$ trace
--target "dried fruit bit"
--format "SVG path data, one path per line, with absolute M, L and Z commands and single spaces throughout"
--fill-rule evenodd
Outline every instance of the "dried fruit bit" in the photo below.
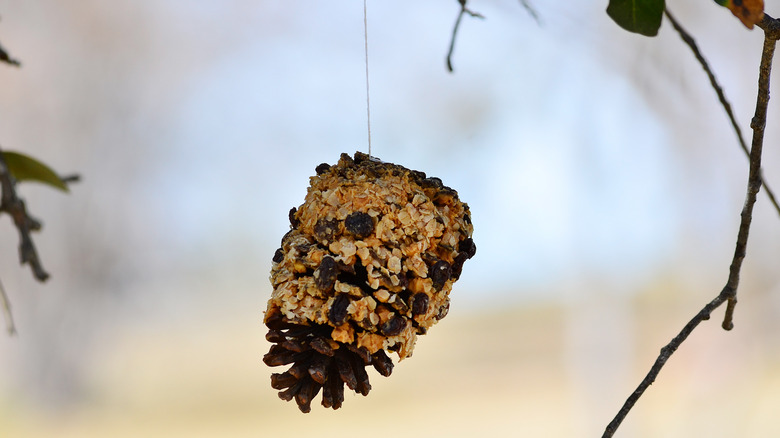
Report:
M 362 239 L 369 236 L 373 232 L 374 228 L 373 220 L 369 214 L 362 212 L 355 212 L 347 216 L 345 222 L 345 229 L 349 232 L 353 234 L 355 238 Z
M 319 266 L 314 272 L 313 274 L 316 286 L 323 292 L 328 292 L 333 289 L 338 273 L 338 264 L 332 256 L 323 257 Z
M 323 218 L 318 220 L 314 227 L 314 234 L 317 239 L 321 242 L 325 243 L 329 243 L 333 241 L 337 235 L 339 230 L 338 221 L 334 219 L 327 220 Z
M 295 400 L 301 412 L 310 412 L 312 400 L 322 391 L 322 406 L 339 409 L 344 401 L 344 386 L 366 396 L 371 388 L 366 368 L 371 366 L 381 375 L 390 376 L 394 365 L 387 353 L 394 352 L 401 359 L 411 356 L 417 336 L 424 334 L 449 312 L 449 292 L 461 273 L 464 262 L 477 252 L 472 237 L 473 228 L 468 205 L 460 201 L 456 191 L 444 185 L 440 179 L 396 165 L 375 160 L 358 152 L 353 158 L 343 153 L 337 165 L 322 164 L 317 167 L 303 204 L 289 212 L 291 228 L 273 257 L 271 280 L 274 289 L 263 320 L 269 329 L 266 339 L 273 344 L 262 360 L 269 366 L 289 365 L 288 371 L 271 374 L 271 385 L 283 400 Z
M 466 253 L 469 259 L 473 257 L 476 253 L 476 246 L 471 238 L 468 238 L 458 243 L 458 250 L 463 253 Z
M 344 321 L 347 315 L 348 305 L 349 307 L 350 301 L 348 295 L 344 294 L 339 294 L 333 301 L 329 310 L 328 316 L 331 323 L 337 325 L 341 325 Z
M 297 209 L 294 207 L 289 210 L 288 216 L 292 229 L 297 228 L 300 223 L 298 219 L 296 217 L 296 213 Z
M 412 315 L 424 315 L 428 310 L 429 298 L 427 294 L 423 293 L 418 293 L 413 296 L 412 307 Z
M 430 277 L 433 281 L 433 287 L 438 290 L 442 288 L 446 282 L 450 279 L 451 273 L 451 268 L 450 264 L 442 260 L 438 260 L 429 270 Z
M 386 322 L 380 327 L 381 332 L 386 336 L 394 336 L 400 334 L 405 327 L 406 323 L 406 319 L 398 316 L 394 316 Z

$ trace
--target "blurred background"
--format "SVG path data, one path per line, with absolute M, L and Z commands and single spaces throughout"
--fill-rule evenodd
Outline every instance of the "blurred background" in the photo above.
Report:
M 287 211 L 301 204 L 317 164 L 336 162 L 341 152 L 367 151 L 362 1 L 149 0 L 0 2 L 0 43 L 23 67 L 0 66 L 0 146 L 36 156 L 64 174 L 78 172 L 84 179 L 67 195 L 33 183 L 19 186 L 32 214 L 45 224 L 34 240 L 52 278 L 42 286 L 18 263 L 16 230 L 7 216 L 0 219 L 0 278 L 11 300 L 19 336 L 0 336 L 0 437 L 253 437 L 315 434 L 322 437 L 485 436 L 598 437 L 649 368 L 660 349 L 725 284 L 744 197 L 748 163 L 700 66 L 666 21 L 656 39 L 632 35 L 615 26 L 605 14 L 606 1 L 533 2 L 542 23 L 537 23 L 516 0 L 472 0 L 467 4 L 486 19 L 464 17 L 454 51 L 455 74 L 446 73 L 445 58 L 459 2 L 368 2 L 373 155 L 442 178 L 471 206 L 478 252 L 453 290 L 451 314 L 418 342 L 414 357 L 399 364 L 389 379 L 374 373 L 369 397 L 348 396 L 341 411 L 315 407 L 308 416 L 278 399 L 261 358 L 267 350 L 262 315 L 271 292 L 268 278 L 272 255 L 288 226 Z M 757 202 L 733 332 L 720 330 L 721 309 L 689 338 L 630 414 L 617 435 L 627 437 L 762 437 L 780 434 L 776 411 L 780 398 L 780 219 L 762 192 Z M 727 10 L 713 4 L 668 0 L 667 5 L 694 36 L 720 79 L 746 135 L 753 112 L 762 32 L 746 30 Z M 767 181 L 780 191 L 779 107 L 771 101 L 764 161 Z

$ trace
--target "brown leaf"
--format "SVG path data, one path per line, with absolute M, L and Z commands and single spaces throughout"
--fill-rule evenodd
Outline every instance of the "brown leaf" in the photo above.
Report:
M 752 29 L 754 25 L 760 23 L 764 16 L 764 0 L 730 0 L 727 6 L 735 16 L 741 20 L 744 25 L 750 29 Z

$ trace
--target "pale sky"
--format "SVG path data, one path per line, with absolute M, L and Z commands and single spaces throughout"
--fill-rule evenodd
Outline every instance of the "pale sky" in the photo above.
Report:
M 288 227 L 287 210 L 302 203 L 310 177 L 321 162 L 335 163 L 342 152 L 367 151 L 365 77 L 362 1 L 229 0 L 90 1 L 73 6 L 58 2 L 0 2 L 0 42 L 24 67 L 0 67 L 0 146 L 39 157 L 63 173 L 80 172 L 84 180 L 67 196 L 33 185 L 20 189 L 35 215 L 46 224 L 36 241 L 52 278 L 45 286 L 34 282 L 10 243 L 0 255 L 1 278 L 14 304 L 19 328 L 32 342 L 0 345 L 14 352 L 10 366 L 48 395 L 47 382 L 58 387 L 83 371 L 89 350 L 118 328 L 231 318 L 258 325 L 271 290 L 268 278 L 272 256 Z M 444 60 L 459 5 L 449 2 L 368 2 L 373 155 L 440 178 L 471 206 L 477 252 L 453 290 L 453 312 L 545 300 L 586 300 L 593 292 L 629 296 L 671 276 L 706 280 L 702 290 L 715 292 L 726 275 L 743 200 L 747 163 L 699 65 L 667 25 L 655 40 L 628 34 L 608 20 L 603 5 L 588 1 L 534 2 L 543 21 L 539 26 L 515 0 L 470 0 L 469 5 L 486 19 L 464 18 L 454 53 L 455 74 L 447 73 Z M 752 113 L 760 34 L 733 29 L 731 13 L 714 5 L 694 6 L 680 0 L 667 2 L 690 27 L 722 81 L 745 132 Z M 774 273 L 780 238 L 777 216 L 760 197 L 747 269 Z M 779 148 L 766 147 L 765 174 L 780 188 Z M 0 222 L 2 241 L 17 242 L 8 220 Z M 772 102 L 769 126 L 777 125 L 779 112 Z M 766 144 L 777 144 L 777 134 L 770 129 Z

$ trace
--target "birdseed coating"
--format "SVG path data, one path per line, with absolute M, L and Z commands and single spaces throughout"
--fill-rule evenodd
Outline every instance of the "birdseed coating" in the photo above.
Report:
M 452 285 L 459 278 L 465 260 L 474 256 L 476 247 L 471 237 L 473 230 L 468 205 L 460 201 L 456 191 L 443 185 L 440 179 L 390 163 L 383 163 L 357 151 L 353 158 L 343 153 L 337 165 L 320 164 L 311 178 L 304 204 L 289 211 L 291 230 L 282 238 L 282 246 L 274 254 L 271 275 L 273 289 L 264 320 L 269 329 L 267 339 L 274 344 L 263 361 L 270 366 L 293 364 L 287 372 L 271 375 L 272 387 L 281 390 L 279 397 L 285 400 L 295 399 L 302 412 L 309 412 L 312 399 L 323 390 L 322 405 L 338 409 L 344 398 L 343 385 L 366 396 L 370 388 L 365 367 L 371 364 L 382 375 L 389 376 L 394 365 L 385 352 L 395 352 L 401 360 L 412 355 L 416 338 L 448 314 Z

